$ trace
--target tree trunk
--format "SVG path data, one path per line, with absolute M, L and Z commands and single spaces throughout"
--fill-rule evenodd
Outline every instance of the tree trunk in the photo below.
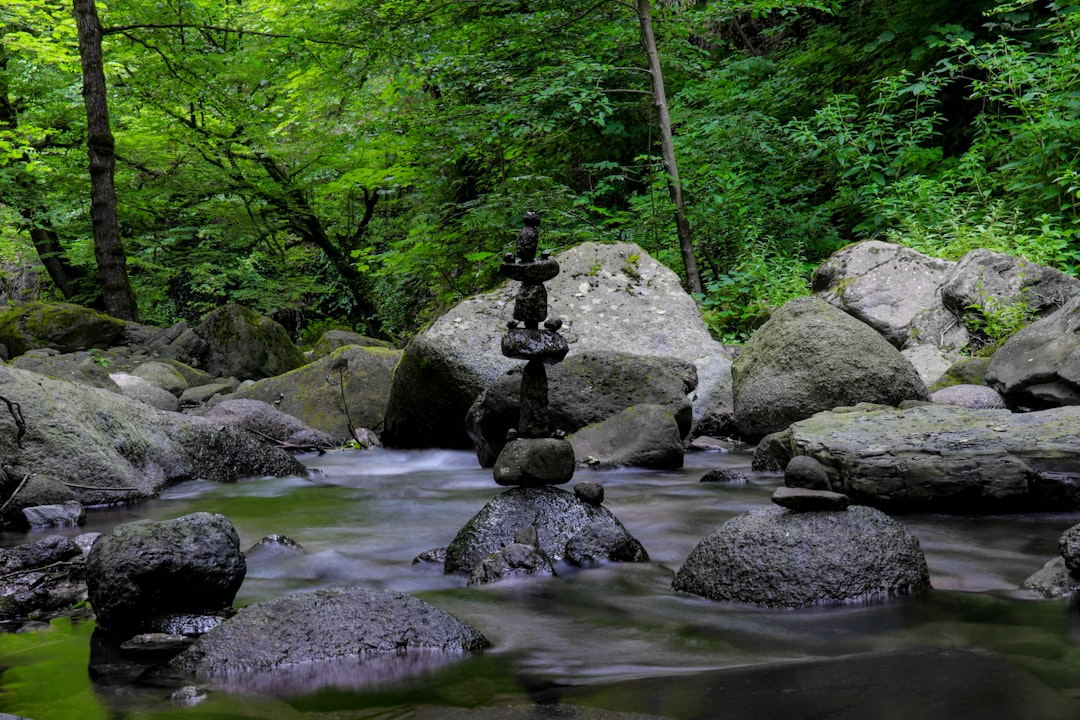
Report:
M 663 163 L 667 179 L 670 196 L 674 206 L 676 226 L 689 292 L 701 294 L 703 289 L 695 255 L 691 229 L 685 214 L 681 185 L 674 150 L 671 124 L 664 85 L 663 75 L 651 22 L 651 9 L 649 0 L 638 0 L 637 7 L 642 36 L 648 59 L 653 101 L 657 111 Z
M 91 214 L 99 282 L 105 311 L 114 317 L 130 320 L 138 320 L 137 304 L 128 276 L 124 248 L 121 240 L 116 212 L 116 198 L 114 185 L 115 149 L 110 126 L 101 46 L 102 30 L 93 0 L 73 0 L 73 11 L 76 20 L 83 77 L 83 92 L 87 114 L 89 170 L 91 181 Z

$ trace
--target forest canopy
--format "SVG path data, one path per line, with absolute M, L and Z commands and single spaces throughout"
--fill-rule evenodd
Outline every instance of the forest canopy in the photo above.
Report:
M 949 259 L 982 246 L 1076 273 L 1080 266 L 1077 195 L 1080 184 L 1080 13 L 1069 3 L 924 0 L 772 2 L 504 0 L 114 0 L 96 5 L 115 160 L 115 208 L 130 279 L 143 321 L 161 325 L 193 320 L 229 301 L 244 304 L 278 319 L 303 339 L 332 324 L 401 340 L 461 298 L 492 286 L 527 208 L 542 214 L 541 244 L 555 250 L 586 240 L 635 242 L 677 272 L 686 273 L 671 181 L 676 180 L 702 287 L 698 300 L 710 328 L 724 341 L 742 340 L 785 300 L 808 291 L 809 272 L 830 253 L 852 241 L 877 237 Z M 40 269 L 45 297 L 101 305 L 87 166 L 87 121 L 78 33 L 71 4 L 54 0 L 9 0 L 0 6 L 0 258 L 9 275 L 30 264 Z M 650 20 L 664 85 L 658 99 L 647 51 L 644 15 Z M 665 160 L 658 100 L 667 102 L 677 176 Z

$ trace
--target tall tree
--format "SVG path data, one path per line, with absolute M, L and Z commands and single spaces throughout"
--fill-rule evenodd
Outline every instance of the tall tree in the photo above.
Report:
M 692 293 L 700 294 L 704 291 L 698 269 L 691 229 L 685 211 L 682 187 L 674 149 L 673 134 L 660 58 L 652 25 L 650 0 L 637 0 L 637 10 L 643 42 L 647 55 L 653 103 L 657 113 L 663 165 L 675 214 L 676 229 L 688 287 Z
M 101 295 L 106 312 L 114 317 L 131 320 L 138 320 L 137 303 L 128 277 L 126 256 L 121 238 L 116 211 L 116 198 L 114 182 L 115 158 L 115 142 L 111 131 L 101 47 L 102 31 L 94 0 L 73 0 L 73 9 L 78 29 L 79 47 L 83 77 L 83 92 L 87 117 L 87 140 L 91 186 L 91 212 L 95 251 Z

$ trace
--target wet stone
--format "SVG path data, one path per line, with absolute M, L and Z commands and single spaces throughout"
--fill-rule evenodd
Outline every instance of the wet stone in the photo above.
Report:
M 561 484 L 571 480 L 575 467 L 575 458 L 573 449 L 569 442 L 555 438 L 518 438 L 508 443 L 497 458 L 494 469 L 494 479 L 500 485 L 538 486 Z
M 577 497 L 587 503 L 594 506 L 598 506 L 602 504 L 604 499 L 605 493 L 603 486 L 599 483 L 592 481 L 583 481 L 574 485 L 573 490 Z
M 772 496 L 772 502 L 793 512 L 808 512 L 846 510 L 850 504 L 849 496 L 829 491 L 808 489 L 799 487 L 783 487 L 777 489 Z

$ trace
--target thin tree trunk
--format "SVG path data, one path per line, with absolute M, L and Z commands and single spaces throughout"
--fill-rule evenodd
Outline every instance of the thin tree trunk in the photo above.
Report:
M 73 12 L 76 20 L 83 77 L 83 92 L 87 114 L 89 171 L 91 180 L 91 211 L 98 276 L 104 307 L 108 314 L 121 319 L 138 320 L 136 300 L 128 277 L 125 252 L 120 235 L 116 211 L 116 199 L 114 183 L 115 147 L 110 127 L 101 45 L 102 31 L 94 0 L 73 0 Z
M 674 150 L 671 123 L 665 92 L 663 75 L 651 21 L 651 9 L 649 0 L 638 0 L 637 7 L 642 36 L 648 59 L 653 100 L 657 111 L 663 164 L 667 178 L 669 191 L 675 210 L 676 228 L 688 287 L 691 293 L 702 293 L 703 289 L 695 255 L 691 229 L 685 214 L 681 185 Z

